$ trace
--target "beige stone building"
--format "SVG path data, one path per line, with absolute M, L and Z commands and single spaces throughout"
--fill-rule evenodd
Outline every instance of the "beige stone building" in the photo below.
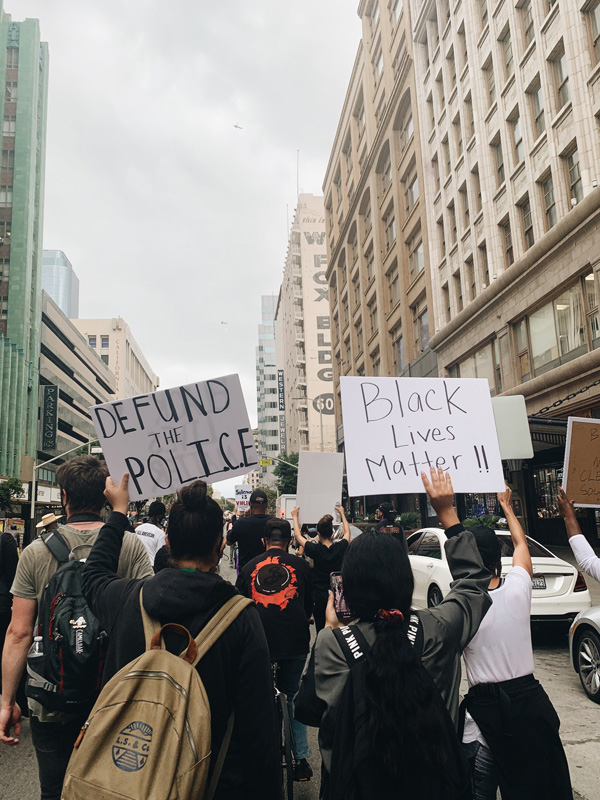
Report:
M 87 340 L 89 347 L 97 352 L 100 357 L 116 377 L 116 397 L 119 399 L 155 391 L 159 385 L 159 378 L 153 371 L 136 341 L 128 325 L 122 317 L 108 319 L 76 319 L 71 322 Z
M 557 524 L 555 500 L 562 473 L 565 424 L 543 422 L 544 417 L 600 416 L 600 389 L 594 384 L 600 364 L 598 302 L 600 192 L 597 188 L 600 157 L 600 2 L 525 0 L 521 3 L 463 0 L 459 5 L 443 0 L 411 0 L 418 106 L 422 111 L 420 128 L 425 180 L 423 196 L 430 229 L 429 256 L 433 289 L 433 319 L 431 345 L 437 355 L 440 374 L 488 378 L 491 394 L 524 394 L 530 416 L 542 411 L 542 421 L 531 421 L 536 455 L 525 473 L 519 468 L 512 473 L 525 501 L 524 516 L 537 533 L 551 535 Z
M 436 375 L 437 365 L 428 344 L 433 327 L 427 227 L 422 196 L 423 178 L 410 20 L 407 5 L 400 0 L 362 0 L 357 11 L 363 23 L 363 35 L 353 69 L 324 182 L 329 264 L 327 274 L 330 287 L 336 417 L 338 421 L 337 442 L 340 447 L 343 441 L 339 395 L 340 375 Z
M 278 405 L 281 440 L 280 451 L 297 452 L 302 450 L 319 451 L 336 451 L 333 387 L 331 328 L 329 310 L 327 276 L 327 255 L 323 198 L 307 194 L 300 194 L 292 224 L 282 283 L 278 299 L 275 322 L 278 376 Z

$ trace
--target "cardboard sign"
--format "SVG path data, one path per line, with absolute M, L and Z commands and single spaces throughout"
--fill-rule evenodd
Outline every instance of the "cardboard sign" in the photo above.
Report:
M 297 491 L 297 504 L 299 508 L 299 518 L 300 524 L 309 523 L 315 524 L 324 514 L 330 514 L 335 517 L 335 506 L 341 502 L 344 459 L 343 453 L 313 452 L 302 451 L 299 455 Z
M 568 417 L 568 424 L 563 473 L 563 487 L 569 498 L 577 507 L 600 507 L 600 420 L 582 418 Z
M 248 484 L 235 485 L 235 495 L 236 513 L 243 514 L 250 508 L 250 497 L 252 493 L 252 486 Z
M 130 474 L 129 491 L 131 500 L 144 499 L 168 494 L 197 479 L 212 483 L 250 473 L 259 462 L 238 375 L 228 376 L 93 406 L 90 411 L 111 474 L 117 482 L 125 472 Z
M 434 467 L 450 472 L 455 492 L 502 492 L 505 485 L 488 384 L 484 379 L 347 377 L 341 377 L 341 394 L 349 496 L 413 493 L 423 493 L 421 474 Z
M 519 395 L 501 397 L 495 397 L 491 399 L 495 422 L 501 458 L 506 459 L 529 459 L 533 457 L 533 449 L 524 395 Z

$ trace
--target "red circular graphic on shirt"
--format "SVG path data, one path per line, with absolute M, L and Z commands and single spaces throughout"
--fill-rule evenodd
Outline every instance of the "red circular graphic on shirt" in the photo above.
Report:
M 283 610 L 288 606 L 289 602 L 297 596 L 297 578 L 295 570 L 287 564 L 282 564 L 276 555 L 265 559 L 257 564 L 252 574 L 252 599 L 258 604 L 265 607 L 275 605 Z

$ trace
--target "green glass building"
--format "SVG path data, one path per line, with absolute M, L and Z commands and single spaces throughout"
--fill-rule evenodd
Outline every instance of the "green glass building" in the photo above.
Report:
M 3 12 L 0 0 L 0 80 L 5 89 L 0 95 L 0 116 L 2 123 L 0 178 L 0 476 L 13 476 L 29 480 L 37 448 L 39 366 L 41 313 L 42 241 L 48 77 L 48 46 L 40 40 L 39 22 L 33 19 L 15 23 Z

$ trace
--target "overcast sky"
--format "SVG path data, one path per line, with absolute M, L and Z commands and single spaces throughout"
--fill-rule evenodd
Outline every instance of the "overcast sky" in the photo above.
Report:
M 261 294 L 278 292 L 287 244 L 287 205 L 291 220 L 296 203 L 296 152 L 300 149 L 300 188 L 319 195 L 360 36 L 356 0 L 145 0 L 4 0 L 4 7 L 16 21 L 35 16 L 51 51 L 45 204 L 44 248 L 64 250 L 80 279 L 80 317 L 124 317 L 164 388 L 234 372 L 240 373 L 252 424 L 256 424 L 255 353 Z

